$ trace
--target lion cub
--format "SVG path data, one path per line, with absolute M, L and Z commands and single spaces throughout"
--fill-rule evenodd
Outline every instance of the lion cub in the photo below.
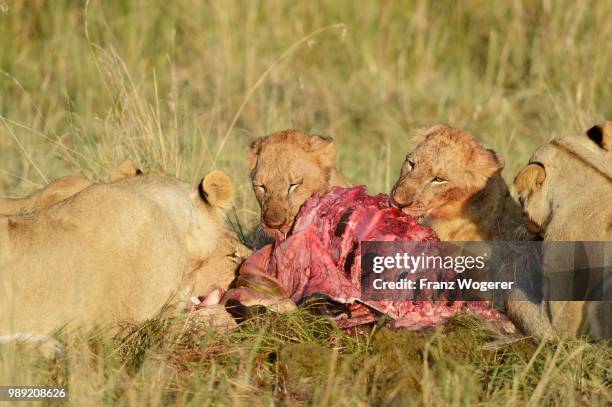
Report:
M 308 135 L 292 128 L 257 139 L 249 147 L 249 167 L 253 188 L 261 210 L 261 227 L 265 233 L 277 239 L 283 239 L 289 231 L 302 204 L 315 192 L 326 192 L 333 186 L 352 186 L 349 182 L 335 166 L 335 145 L 332 138 L 315 135 Z
M 531 232 L 539 235 L 546 241 L 604 241 L 609 254 L 612 247 L 612 131 L 612 122 L 607 122 L 602 125 L 592 127 L 582 137 L 556 138 L 539 148 L 532 156 L 528 165 L 516 176 L 514 184 L 523 208 L 525 225 Z M 612 302 L 556 301 L 537 303 L 526 301 L 509 301 L 506 306 L 510 319 L 527 334 L 540 338 L 553 332 L 563 335 L 577 336 L 586 334 L 595 339 L 610 338 L 612 331 Z M 558 252 L 554 247 L 543 254 L 544 272 L 559 270 L 554 264 L 561 258 L 572 260 L 573 253 Z M 605 261 L 610 264 L 609 256 Z
M 414 150 L 408 154 L 402 167 L 400 176 L 391 191 L 391 202 L 405 213 L 414 216 L 428 218 L 441 240 L 451 241 L 512 240 L 521 224 L 520 206 L 511 198 L 509 190 L 500 173 L 504 166 L 504 159 L 495 152 L 482 146 L 476 138 L 461 130 L 444 125 L 437 125 L 423 131 Z

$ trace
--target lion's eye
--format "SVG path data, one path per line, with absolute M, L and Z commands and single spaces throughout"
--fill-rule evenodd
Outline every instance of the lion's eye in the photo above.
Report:
M 406 166 L 405 166 L 407 171 L 411 171 L 414 167 L 414 162 L 408 159 L 406 161 Z
M 232 253 L 227 255 L 227 257 L 231 259 L 233 261 L 238 262 L 243 260 L 241 256 L 236 252 L 234 252 Z
M 434 177 L 431 182 L 432 184 L 436 184 L 437 185 L 447 183 L 448 181 L 442 178 L 438 177 Z
M 261 184 L 253 184 L 254 188 L 259 191 L 263 193 L 266 193 L 267 190 L 265 186 Z
M 288 191 L 290 193 L 296 189 L 300 184 L 301 186 L 302 181 L 298 181 L 300 182 L 291 183 L 289 186 Z

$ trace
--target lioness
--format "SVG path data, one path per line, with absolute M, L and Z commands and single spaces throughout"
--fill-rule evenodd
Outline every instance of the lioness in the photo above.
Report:
M 232 270 L 209 270 L 210 260 L 219 254 L 225 258 L 227 250 L 218 252 L 218 241 L 229 238 L 218 211 L 230 204 L 234 189 L 228 176 L 220 171 L 212 171 L 193 189 L 173 178 L 163 175 L 146 175 L 128 178 L 112 183 L 91 185 L 73 196 L 52 206 L 25 216 L 0 216 L 0 331 L 2 335 L 26 332 L 46 333 L 65 324 L 72 326 L 97 324 L 126 319 L 141 321 L 154 315 L 166 302 L 177 303 L 185 302 L 193 294 L 207 294 L 192 291 L 211 287 L 211 280 L 225 280 L 224 273 L 234 276 Z M 222 246 L 237 244 L 237 240 L 229 239 Z M 215 272 L 213 279 L 202 273 Z
M 81 176 L 65 176 L 51 182 L 43 188 L 23 198 L 0 198 L 0 215 L 9 215 L 24 214 L 48 207 L 58 203 L 92 185 L 91 181 Z M 114 182 L 127 177 L 138 175 L 142 173 L 131 160 L 126 160 L 112 171 L 109 178 L 110 182 Z
M 315 135 L 307 135 L 297 130 L 289 129 L 256 139 L 250 146 L 249 152 L 250 172 L 253 188 L 261 210 L 261 226 L 267 234 L 278 239 L 284 238 L 291 227 L 302 204 L 315 192 L 326 192 L 333 186 L 350 186 L 350 183 L 335 166 L 335 145 L 332 138 Z
M 612 244 L 612 161 L 612 122 L 607 122 L 602 125 L 593 127 L 580 137 L 556 138 L 539 148 L 532 156 L 528 164 L 515 178 L 515 187 L 523 208 L 525 225 L 533 233 L 538 234 L 546 241 L 606 241 L 609 248 Z M 523 301 L 509 301 L 507 307 L 509 316 L 525 333 L 540 338 L 554 332 L 564 335 L 577 336 L 586 334 L 594 338 L 610 338 L 612 331 L 612 302 L 551 301 L 539 304 Z M 544 252 L 544 270 L 555 271 L 554 261 L 572 254 L 555 252 Z
M 420 132 L 416 147 L 408 154 L 402 167 L 400 176 L 391 191 L 391 202 L 405 213 L 414 216 L 428 218 L 441 240 L 469 241 L 492 240 L 512 240 L 520 224 L 520 207 L 511 197 L 509 190 L 500 173 L 504 166 L 504 159 L 495 152 L 482 146 L 477 139 L 464 131 L 444 125 L 437 125 Z

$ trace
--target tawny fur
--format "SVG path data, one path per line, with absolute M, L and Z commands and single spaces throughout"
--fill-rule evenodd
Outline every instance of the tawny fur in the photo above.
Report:
M 0 215 L 25 214 L 44 208 L 51 206 L 81 191 L 93 183 L 82 176 L 65 176 L 51 182 L 43 188 L 34 192 L 26 197 L 20 198 L 0 198 Z
M 237 270 L 240 265 L 253 251 L 241 242 L 233 231 L 227 229 L 223 229 L 215 246 L 213 254 L 206 259 L 200 268 L 195 270 L 196 274 L 191 280 L 192 284 L 189 288 L 190 291 L 199 295 L 207 295 L 216 288 L 227 289 L 236 277 Z
M 0 198 L 0 215 L 12 215 L 25 214 L 51 206 L 70 197 L 92 185 L 91 181 L 81 176 L 71 176 L 62 177 L 51 182 L 43 188 L 23 198 Z M 111 172 L 109 178 L 110 182 L 115 182 L 124 178 L 141 174 L 141 172 L 132 160 L 126 160 Z
M 529 163 L 515 178 L 515 188 L 523 207 L 525 223 L 531 231 L 539 234 L 547 241 L 607 241 L 608 247 L 612 247 L 612 161 L 612 121 L 600 126 L 595 126 L 584 135 L 577 137 L 557 138 L 539 148 L 532 156 Z M 609 338 L 612 321 L 612 302 L 553 301 L 537 304 L 526 301 L 513 301 L 507 303 L 508 315 L 525 333 L 541 338 L 553 333 L 572 336 L 588 335 L 594 338 Z M 554 262 L 568 253 L 544 253 L 544 270 L 555 270 Z
M 402 209 L 404 213 L 428 219 L 441 240 L 457 241 L 504 240 L 516 239 L 521 232 L 520 208 L 510 195 L 509 190 L 501 175 L 504 164 L 503 158 L 493 151 L 482 146 L 478 140 L 466 132 L 444 125 L 437 125 L 421 132 L 416 146 L 407 156 L 399 177 L 391 192 L 392 203 Z
M 333 139 L 316 135 L 308 135 L 292 128 L 257 139 L 250 145 L 249 156 L 251 178 L 255 194 L 261 209 L 261 225 L 266 232 L 274 236 L 283 236 L 289 231 L 302 204 L 315 192 L 326 192 L 333 186 L 352 186 L 345 176 L 336 168 L 335 161 L 336 150 Z
M 110 184 L 94 184 L 59 203 L 26 216 L 0 216 L 0 310 L 0 335 L 28 332 L 47 333 L 66 324 L 71 327 L 106 323 L 121 320 L 141 321 L 152 316 L 167 302 L 178 304 L 186 303 L 190 295 L 207 295 L 192 290 L 211 287 L 215 281 L 225 284 L 229 276 L 233 276 L 236 259 L 230 265 L 225 257 L 245 250 L 238 240 L 228 235 L 218 210 L 229 203 L 233 188 L 226 174 L 214 170 L 204 178 L 199 188 L 191 188 L 176 179 L 162 175 L 148 175 L 126 178 Z M 210 269 L 216 265 L 231 266 L 226 270 Z M 212 260 L 221 255 L 222 261 Z M 238 248 L 230 250 L 234 243 Z

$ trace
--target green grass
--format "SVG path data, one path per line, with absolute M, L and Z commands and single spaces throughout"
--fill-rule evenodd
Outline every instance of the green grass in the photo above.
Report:
M 193 183 L 212 167 L 226 170 L 237 184 L 236 219 L 250 231 L 259 215 L 247 176 L 246 145 L 256 137 L 289 127 L 333 136 L 338 144 L 338 164 L 352 181 L 367 184 L 372 192 L 389 191 L 417 127 L 443 122 L 469 130 L 506 157 L 505 177 L 510 180 L 537 146 L 553 136 L 578 133 L 612 115 L 612 2 L 603 1 L 484 1 L 312 2 L 100 1 L 0 1 L 0 196 L 20 196 L 64 174 L 79 173 L 100 181 L 121 159 L 133 158 L 145 169 L 160 169 Z M 1 383 L 68 383 L 74 404 L 215 404 L 269 404 L 273 402 L 358 405 L 367 403 L 464 404 L 603 404 L 611 402 L 610 348 L 581 341 L 516 344 L 492 354 L 480 349 L 487 336 L 468 337 L 477 327 L 446 334 L 449 338 L 380 331 L 371 335 L 347 336 L 321 320 L 302 314 L 264 317 L 224 336 L 189 321 L 161 318 L 123 332 L 120 338 L 97 332 L 65 336 L 67 351 L 58 361 L 43 361 L 33 352 L 3 348 L 0 357 Z M 471 343 L 463 349 L 447 348 L 460 339 Z
M 442 405 L 470 405 L 484 403 L 492 405 L 606 405 L 610 400 L 612 350 L 579 340 L 559 340 L 537 345 L 526 339 L 495 350 L 487 350 L 482 346 L 492 339 L 478 319 L 466 316 L 456 317 L 440 332 L 426 335 L 404 331 L 394 332 L 384 328 L 358 334 L 345 334 L 327 320 L 303 311 L 282 315 L 266 315 L 247 322 L 229 333 L 218 333 L 200 322 L 187 316 L 173 317 L 163 315 L 135 326 L 124 326 L 120 333 L 114 336 L 102 329 L 76 334 L 57 334 L 66 347 L 64 354 L 52 360 L 44 359 L 30 349 L 17 346 L 5 346 L 0 354 L 0 383 L 63 385 L 70 387 L 70 402 L 76 405 L 123 404 L 130 405 L 207 404 L 269 405 L 275 401 L 285 404 L 348 405 Z

